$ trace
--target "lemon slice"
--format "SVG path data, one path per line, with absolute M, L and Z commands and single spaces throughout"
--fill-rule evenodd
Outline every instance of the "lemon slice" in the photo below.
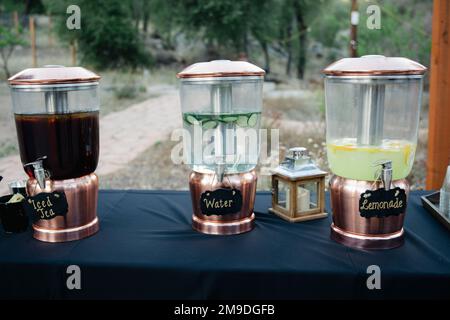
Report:
M 17 203 L 22 201 L 26 198 L 21 194 L 17 193 L 13 195 L 7 203 Z

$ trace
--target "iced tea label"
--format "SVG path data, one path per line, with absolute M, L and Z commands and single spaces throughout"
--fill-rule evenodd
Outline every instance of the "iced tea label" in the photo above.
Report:
M 202 193 L 200 201 L 200 207 L 203 214 L 208 216 L 213 215 L 224 215 L 229 214 L 236 213 L 240 211 L 242 207 L 242 195 L 240 190 L 234 189 L 218 189 L 214 191 L 207 191 Z
M 404 213 L 406 210 L 407 203 L 405 190 L 398 187 L 388 190 L 382 188 L 375 190 L 368 190 L 361 194 L 359 202 L 359 210 L 361 216 L 367 218 L 376 217 L 380 218 L 387 217 L 393 215 L 398 215 Z
M 36 219 L 50 220 L 58 216 L 65 216 L 68 210 L 68 203 L 64 192 L 53 192 L 51 193 L 40 193 L 36 195 L 31 197 L 27 197 L 24 203 L 25 209 L 29 215 Z

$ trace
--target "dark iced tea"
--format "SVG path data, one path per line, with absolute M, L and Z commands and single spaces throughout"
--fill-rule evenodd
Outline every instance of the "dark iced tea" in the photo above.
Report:
M 39 115 L 15 115 L 16 126 L 22 163 L 24 164 L 32 162 L 41 157 L 48 156 L 44 163 L 45 168 L 49 171 L 53 180 L 59 180 L 80 177 L 94 172 L 98 164 L 99 150 L 99 113 L 98 112 L 84 112 L 67 114 Z

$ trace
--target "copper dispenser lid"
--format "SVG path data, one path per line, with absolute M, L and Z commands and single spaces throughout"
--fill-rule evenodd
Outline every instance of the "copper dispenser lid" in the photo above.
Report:
M 264 70 L 251 63 L 242 61 L 218 60 L 214 60 L 209 62 L 202 62 L 191 65 L 179 73 L 177 74 L 177 78 L 183 79 L 192 78 L 207 78 L 238 77 L 257 76 L 261 77 L 264 76 L 265 72 Z
M 426 67 L 410 59 L 401 57 L 386 57 L 382 55 L 368 55 L 357 58 L 343 58 L 331 64 L 321 72 L 327 76 L 377 76 L 400 75 L 423 75 L 427 69 Z
M 70 84 L 84 83 L 97 82 L 101 77 L 85 68 L 79 67 L 49 66 L 45 66 L 40 68 L 28 68 L 16 74 L 8 79 L 11 86 L 22 85 L 47 85 Z

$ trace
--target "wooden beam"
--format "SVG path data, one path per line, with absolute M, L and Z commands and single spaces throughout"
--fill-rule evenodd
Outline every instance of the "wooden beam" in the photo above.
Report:
M 32 63 L 33 68 L 34 67 L 37 67 L 37 58 L 36 41 L 35 24 L 34 17 L 30 16 L 29 19 L 29 26 L 31 42 Z
M 19 32 L 19 18 L 18 13 L 19 12 L 15 11 L 13 13 L 13 19 L 14 27 L 17 35 Z
M 359 19 L 358 5 L 357 0 L 352 0 L 351 7 L 351 17 L 350 42 L 349 47 L 350 53 L 350 57 L 357 57 L 357 30 Z
M 76 66 L 77 64 L 77 42 L 74 38 L 71 42 L 70 46 L 71 52 L 71 62 L 72 66 Z
M 433 8 L 431 60 L 430 65 L 431 69 L 430 74 L 430 100 L 429 117 L 428 150 L 427 172 L 426 185 L 427 189 L 436 189 L 440 188 L 444 178 L 447 166 L 450 160 L 450 54 L 450 0 L 434 0 Z

